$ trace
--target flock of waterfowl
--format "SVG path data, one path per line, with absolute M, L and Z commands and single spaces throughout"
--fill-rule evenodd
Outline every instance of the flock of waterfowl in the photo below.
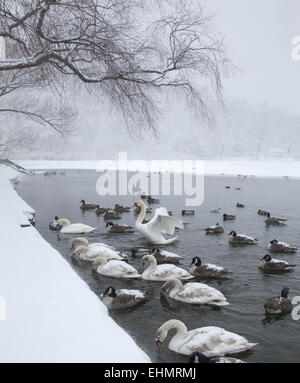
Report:
M 160 290 L 162 296 L 187 304 L 205 305 L 223 307 L 230 305 L 225 296 L 218 290 L 204 283 L 189 281 L 194 278 L 212 279 L 227 278 L 231 272 L 223 267 L 208 263 L 202 263 L 200 257 L 192 258 L 189 271 L 177 266 L 182 258 L 181 256 L 156 247 L 150 248 L 135 248 L 131 250 L 131 257 L 141 257 L 141 265 L 146 267 L 141 275 L 131 264 L 129 256 L 104 243 L 89 243 L 85 237 L 77 237 L 72 242 L 72 256 L 92 263 L 92 270 L 97 274 L 113 278 L 140 279 L 163 282 Z M 242 336 L 214 326 L 204 327 L 188 331 L 184 323 L 178 320 L 172 319 L 163 324 L 157 331 L 155 335 L 155 340 L 158 350 L 171 329 L 176 329 L 176 333 L 172 338 L 169 344 L 169 349 L 180 354 L 188 355 L 191 362 L 200 363 L 223 362 L 234 363 L 243 361 L 224 357 L 252 349 L 255 345 Z M 107 220 L 106 227 L 108 233 L 131 233 L 138 230 L 151 245 L 166 245 L 176 242 L 177 236 L 166 239 L 165 234 L 172 236 L 177 229 L 184 229 L 187 223 L 174 217 L 163 207 L 157 208 L 152 219 L 146 220 L 146 215 L 152 212 L 151 204 L 158 204 L 160 200 L 142 194 L 141 199 L 134 204 L 134 213 L 138 215 L 135 226 L 116 224 L 110 221 L 119 219 L 121 214 L 129 212 L 131 208 L 117 204 L 113 209 L 104 208 L 97 204 L 86 203 L 84 199 L 80 201 L 80 210 L 93 211 Z M 108 286 L 102 293 L 100 298 L 109 309 L 122 309 L 135 306 L 148 300 L 147 292 L 138 290 L 116 289 L 112 286 Z M 266 313 L 274 315 L 290 313 L 293 307 L 288 297 L 289 289 L 284 286 L 280 296 L 275 296 L 267 300 L 264 305 Z M 50 223 L 49 228 L 68 234 L 85 234 L 93 231 L 97 228 L 80 223 L 71 223 L 68 219 L 55 217 L 54 221 Z M 258 267 L 267 272 L 283 272 L 290 271 L 296 266 L 285 261 L 272 258 L 271 254 L 265 254 L 259 262 Z M 275 253 L 296 253 L 297 248 L 284 242 L 274 239 L 268 244 L 268 251 Z M 228 237 L 228 242 L 232 245 L 253 245 L 257 244 L 257 239 L 231 231 Z M 258 210 L 258 214 L 265 217 L 265 224 L 281 226 L 286 224 L 287 219 L 272 217 L 268 211 Z M 219 223 L 205 229 L 206 235 L 220 235 L 224 233 L 224 228 Z M 182 216 L 195 215 L 195 210 L 182 210 Z M 234 220 L 236 216 L 223 213 L 223 220 Z M 220 213 L 222 208 L 212 208 L 210 213 Z M 245 204 L 237 203 L 235 207 L 244 208 Z M 148 201 L 148 208 L 144 201 Z

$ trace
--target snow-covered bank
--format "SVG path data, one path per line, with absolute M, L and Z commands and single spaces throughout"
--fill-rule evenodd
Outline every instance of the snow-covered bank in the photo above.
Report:
M 281 177 L 286 176 L 294 178 L 300 178 L 300 161 L 290 160 L 246 160 L 242 159 L 240 160 L 217 160 L 219 161 L 205 160 L 204 163 L 205 175 L 218 175 L 223 174 L 232 176 L 241 174 L 244 175 L 254 175 L 260 177 Z M 96 161 L 18 161 L 18 163 L 26 168 L 35 170 L 38 169 L 84 169 L 89 169 L 96 170 L 100 162 Z
M 1 216 L 0 225 L 1 239 L 0 266 L 0 297 L 4 297 L 6 304 L 6 320 L 0 321 L 0 362 L 149 362 L 149 358 L 135 343 L 132 338 L 109 317 L 106 308 L 57 251 L 49 245 L 33 227 L 21 228 L 21 224 L 28 223 L 27 218 L 23 212 L 32 210 L 14 191 L 9 180 L 16 176 L 16 171 L 0 165 L 0 208 Z

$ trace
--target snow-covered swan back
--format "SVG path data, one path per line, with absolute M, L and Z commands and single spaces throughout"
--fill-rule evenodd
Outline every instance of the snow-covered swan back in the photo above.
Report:
M 91 226 L 80 223 L 71 224 L 71 223 L 68 219 L 64 218 L 57 221 L 58 224 L 63 226 L 61 230 L 60 231 L 61 233 L 74 234 L 81 234 L 93 232 L 93 231 L 97 229 L 92 227 Z
M 162 234 L 166 234 L 173 235 L 176 227 L 177 228 L 184 230 L 184 225 L 181 221 L 173 217 L 169 216 L 168 211 L 163 207 L 156 209 L 154 217 L 147 223 L 143 223 L 146 213 L 146 207 L 145 203 L 141 199 L 134 204 L 135 207 L 140 208 L 140 213 L 135 224 L 135 228 L 140 231 L 147 241 L 153 244 L 161 244 L 161 245 L 174 243 L 178 237 L 174 237 L 169 239 L 165 239 Z

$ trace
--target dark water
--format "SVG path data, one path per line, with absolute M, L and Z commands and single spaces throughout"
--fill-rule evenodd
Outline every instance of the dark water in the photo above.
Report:
M 139 233 L 123 235 L 106 233 L 103 216 L 97 217 L 94 212 L 82 212 L 79 208 L 79 202 L 82 198 L 91 202 L 100 202 L 100 206 L 111 207 L 116 203 L 131 205 L 137 198 L 133 196 L 111 197 L 98 197 L 95 187 L 98 174 L 92 171 L 67 171 L 65 176 L 61 175 L 46 177 L 39 175 L 24 177 L 17 189 L 19 193 L 36 211 L 36 227 L 47 241 L 53 245 L 88 284 L 97 295 L 109 284 L 119 288 L 136 288 L 148 291 L 151 298 L 146 304 L 123 312 L 110 312 L 115 321 L 129 333 L 154 362 L 185 362 L 187 357 L 168 351 L 167 342 L 162 346 L 160 356 L 156 354 L 154 336 L 157 329 L 166 321 L 173 318 L 182 320 L 189 329 L 212 325 L 221 327 L 244 336 L 250 341 L 258 343 L 253 352 L 245 353 L 239 356 L 247 362 L 300 362 L 300 321 L 294 321 L 289 315 L 279 319 L 269 319 L 265 317 L 263 304 L 267 298 L 279 294 L 283 286 L 289 287 L 291 296 L 300 295 L 300 265 L 294 272 L 281 275 L 264 274 L 257 266 L 260 258 L 267 252 L 266 247 L 270 240 L 276 238 L 300 247 L 299 232 L 300 227 L 299 180 L 277 180 L 273 179 L 209 177 L 205 177 L 205 200 L 202 206 L 195 208 L 196 212 L 195 217 L 185 217 L 190 223 L 186 231 L 179 233 L 179 240 L 176 244 L 168 246 L 168 250 L 183 256 L 182 267 L 188 268 L 192 257 L 200 256 L 203 261 L 226 267 L 233 272 L 229 280 L 223 281 L 209 281 L 210 285 L 220 290 L 231 304 L 223 309 L 214 309 L 203 306 L 193 306 L 170 300 L 160 301 L 160 282 L 140 281 L 129 281 L 95 275 L 91 269 L 91 264 L 72 260 L 70 247 L 74 235 L 59 235 L 48 230 L 48 223 L 55 215 L 68 218 L 74 223 L 81 222 L 98 227 L 98 231 L 86 236 L 91 241 L 101 241 L 125 251 L 133 247 L 148 246 Z M 208 209 L 212 207 L 222 207 L 223 212 L 236 214 L 237 220 L 224 222 L 225 234 L 218 236 L 205 236 L 204 228 L 219 222 L 223 224 L 221 214 L 212 214 Z M 233 247 L 229 245 L 227 234 L 233 229 L 240 233 L 245 233 L 258 239 L 258 245 L 243 247 Z M 257 215 L 258 208 L 270 210 L 275 216 L 282 216 L 288 219 L 288 224 L 284 227 L 265 227 L 264 218 Z M 161 205 L 172 211 L 174 215 L 179 217 L 184 205 L 183 197 L 161 197 Z M 133 224 L 136 217 L 132 212 L 123 214 L 120 222 Z M 281 254 L 276 257 L 298 264 L 298 255 L 287 255 Z M 130 263 L 142 273 L 141 258 L 130 258 Z M 235 207 L 236 202 L 243 203 L 247 206 L 243 210 Z M 231 190 L 225 190 L 225 185 L 232 185 Z M 241 186 L 242 190 L 236 191 L 235 186 Z

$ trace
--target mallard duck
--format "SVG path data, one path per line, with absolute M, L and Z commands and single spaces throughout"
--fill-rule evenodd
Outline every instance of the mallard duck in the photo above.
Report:
M 185 355 L 189 355 L 196 351 L 202 352 L 206 357 L 222 356 L 229 354 L 241 353 L 241 352 L 252 349 L 257 343 L 251 343 L 245 338 L 235 333 L 230 332 L 218 327 L 212 326 L 199 328 L 188 331 L 184 323 L 175 319 L 171 319 L 163 324 L 157 331 L 155 336 L 155 340 L 158 351 L 161 345 L 167 337 L 168 333 L 172 328 L 178 331 L 173 336 L 168 346 L 170 350 Z
M 132 233 L 134 232 L 134 228 L 132 226 L 126 225 L 121 225 L 115 224 L 111 222 L 107 222 L 106 225 L 107 231 L 111 233 Z
M 272 258 L 270 254 L 266 254 L 261 260 L 258 267 L 264 270 L 269 271 L 282 272 L 289 271 L 293 268 L 297 266 L 296 265 L 287 263 L 285 261 Z
M 270 213 L 268 211 L 267 216 L 267 217 L 265 221 L 266 225 L 284 225 L 284 222 L 288 220 L 280 218 L 275 217 L 271 217 Z
M 228 357 L 218 357 L 210 358 L 206 356 L 202 353 L 198 352 L 193 352 L 189 357 L 189 363 L 245 363 L 245 362 L 239 359 Z
M 237 208 L 243 208 L 246 206 L 244 204 L 238 203 L 236 205 Z
M 275 252 L 294 253 L 295 251 L 296 253 L 297 249 L 296 247 L 281 241 L 275 239 L 271 241 L 268 246 L 269 251 L 274 252 Z
M 94 227 L 91 227 L 91 226 L 80 223 L 71 224 L 71 223 L 68 219 L 64 218 L 63 219 L 59 219 L 57 222 L 57 224 L 61 226 L 60 232 L 62 233 L 71 234 L 80 234 L 89 233 L 94 231 L 98 228 Z
M 288 299 L 289 289 L 286 287 L 284 287 L 281 292 L 281 296 L 278 296 L 270 298 L 265 302 L 264 306 L 266 313 L 271 314 L 287 314 L 292 312 L 293 308 L 293 306 L 289 298 Z
M 224 222 L 226 220 L 235 220 L 236 216 L 235 218 L 235 215 L 223 214 L 223 218 Z
M 197 277 L 208 278 L 222 278 L 226 276 L 230 272 L 225 268 L 211 264 L 202 264 L 201 259 L 198 257 L 193 257 L 191 265 L 190 270 L 189 270 L 191 274 Z
M 150 194 L 147 198 L 148 205 L 149 204 L 159 203 L 160 202 L 159 199 L 153 198 Z
M 136 269 L 127 263 L 123 261 L 117 260 L 112 260 L 108 261 L 104 257 L 100 256 L 93 261 L 93 271 L 99 274 L 110 277 L 121 278 L 132 279 L 141 278 L 140 274 L 138 273 Z
M 130 211 L 130 207 L 124 207 L 118 204 L 116 204 L 114 208 L 114 212 L 115 211 L 119 213 L 128 212 Z
M 216 223 L 216 225 L 214 226 L 209 227 L 205 229 L 206 234 L 217 234 L 224 233 L 224 229 L 223 227 L 218 224 L 220 223 Z
M 193 210 L 182 210 L 181 214 L 182 216 L 185 215 L 195 215 L 195 211 Z
M 100 207 L 98 204 L 95 209 L 95 213 L 98 215 L 100 215 L 104 214 L 107 209 L 103 207 Z
M 161 288 L 161 296 L 167 296 L 175 300 L 186 303 L 193 304 L 200 304 L 213 306 L 217 306 L 219 307 L 229 305 L 229 304 L 223 294 L 218 290 L 205 284 L 201 283 L 194 282 L 183 285 L 181 281 L 177 279 L 170 279 L 165 282 Z
M 229 243 L 234 244 L 255 244 L 257 241 L 258 240 L 243 234 L 238 234 L 234 231 L 231 231 L 229 234 Z
M 144 302 L 147 300 L 145 293 L 139 290 L 133 290 L 121 289 L 117 290 L 112 286 L 108 286 L 100 296 L 103 303 L 110 309 L 120 309 L 132 307 Z
M 267 216 L 268 212 L 263 210 L 259 209 L 257 213 L 259 214 L 257 215 Z
M 164 264 L 158 265 L 155 257 L 151 254 L 152 255 L 147 255 L 143 256 L 142 261 L 143 265 L 147 264 L 149 265 L 142 275 L 142 278 L 146 280 L 161 281 L 165 281 L 171 278 L 184 279 L 189 279 L 194 278 L 189 272 L 172 264 Z
M 120 214 L 113 210 L 106 209 L 103 215 L 104 219 L 121 219 Z
M 84 199 L 83 198 L 80 202 L 80 209 L 85 210 L 92 210 L 96 209 L 97 205 L 96 204 L 86 203 Z

